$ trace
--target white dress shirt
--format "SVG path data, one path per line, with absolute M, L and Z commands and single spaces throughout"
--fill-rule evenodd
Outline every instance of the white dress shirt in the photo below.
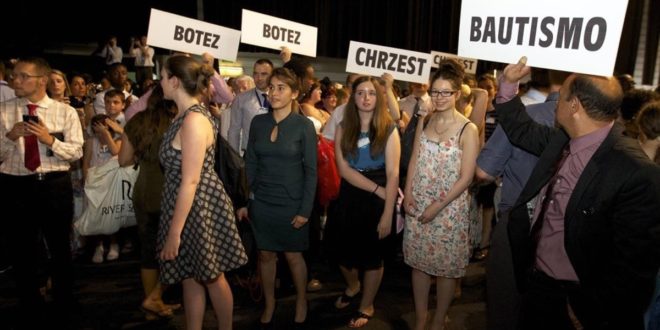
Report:
M 13 141 L 5 136 L 14 126 L 18 122 L 23 120 L 22 116 L 28 114 L 27 106 L 28 102 L 26 98 L 16 98 L 0 104 L 0 159 L 2 163 L 0 167 L 0 173 L 19 176 L 37 173 L 44 173 L 69 170 L 70 163 L 81 158 L 83 153 L 83 135 L 80 120 L 75 109 L 68 105 L 51 99 L 46 95 L 41 101 L 37 102 L 37 115 L 55 138 L 53 145 L 51 146 L 38 142 L 41 165 L 33 172 L 25 168 L 24 161 L 25 148 L 23 136 Z

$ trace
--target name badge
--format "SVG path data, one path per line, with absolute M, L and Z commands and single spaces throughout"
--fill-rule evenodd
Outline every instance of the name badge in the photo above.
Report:
M 370 144 L 370 141 L 368 137 L 364 137 L 359 139 L 357 144 L 358 148 L 361 148 L 366 146 Z
M 486 119 L 486 123 L 491 124 L 495 124 L 496 122 L 495 118 L 493 117 L 487 116 Z
M 258 111 L 260 115 L 261 114 L 268 113 L 268 108 L 262 107 L 260 107 Z

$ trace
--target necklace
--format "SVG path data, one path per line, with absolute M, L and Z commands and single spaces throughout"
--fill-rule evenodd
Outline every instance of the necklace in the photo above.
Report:
M 450 122 L 445 122 L 447 125 L 447 127 L 443 129 L 439 130 L 438 128 L 440 121 L 439 119 L 434 123 L 433 128 L 436 133 L 440 137 L 449 130 L 452 126 L 451 124 L 455 123 L 456 120 L 455 117 L 451 117 L 454 119 Z
M 434 130 L 438 136 L 444 136 L 442 135 L 448 131 L 450 127 L 448 127 L 442 130 L 438 130 L 437 125 L 438 127 L 437 123 L 435 126 L 434 124 Z

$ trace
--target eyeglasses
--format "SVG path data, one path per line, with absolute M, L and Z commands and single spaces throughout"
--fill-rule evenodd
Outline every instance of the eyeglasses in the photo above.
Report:
M 436 97 L 436 98 L 441 96 L 444 97 L 449 97 L 457 93 L 457 91 L 445 90 L 431 90 L 429 93 L 431 97 Z
M 30 78 L 34 78 L 43 77 L 43 75 L 32 75 L 27 73 L 21 72 L 19 73 L 14 73 L 10 74 L 9 78 L 13 80 L 19 80 L 23 81 L 28 79 Z

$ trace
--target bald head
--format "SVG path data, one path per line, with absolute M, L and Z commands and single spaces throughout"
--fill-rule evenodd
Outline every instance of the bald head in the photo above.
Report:
M 608 121 L 615 120 L 618 115 L 623 96 L 621 87 L 617 80 L 613 77 L 604 77 L 580 74 L 573 74 L 567 80 L 568 87 L 567 100 L 576 97 L 590 118 L 599 121 Z

